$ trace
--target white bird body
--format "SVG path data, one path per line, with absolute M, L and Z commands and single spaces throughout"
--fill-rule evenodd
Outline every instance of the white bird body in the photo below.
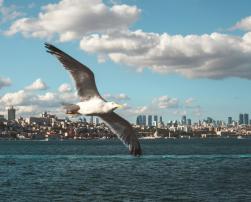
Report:
M 106 102 L 102 99 L 98 98 L 100 97 L 95 96 L 88 100 L 83 101 L 76 104 L 77 105 L 78 105 L 80 109 L 79 108 L 78 113 L 85 115 L 101 114 L 110 112 L 114 110 L 114 107 L 113 102 Z M 115 107 L 116 109 L 116 106 Z

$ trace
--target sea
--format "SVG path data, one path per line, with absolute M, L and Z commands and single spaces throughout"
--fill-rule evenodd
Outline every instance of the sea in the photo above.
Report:
M 0 201 L 30 202 L 53 201 L 127 201 L 201 201 L 220 202 L 224 201 L 231 202 L 251 201 L 251 139 L 218 138 L 190 139 L 148 139 L 140 140 L 143 151 L 143 155 L 139 157 L 130 156 L 126 147 L 118 140 L 68 140 L 62 141 L 0 140 Z

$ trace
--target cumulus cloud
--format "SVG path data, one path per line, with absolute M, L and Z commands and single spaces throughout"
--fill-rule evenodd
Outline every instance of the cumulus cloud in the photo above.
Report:
M 229 77 L 237 77 L 251 79 L 251 70 L 250 66 L 251 62 L 251 32 L 243 35 L 242 37 L 217 33 L 198 35 L 188 35 L 184 36 L 180 35 L 170 35 L 166 33 L 161 34 L 144 32 L 140 30 L 134 31 L 124 30 L 102 34 L 95 34 L 83 37 L 80 43 L 81 49 L 87 52 L 101 54 L 103 59 L 106 57 L 117 63 L 121 63 L 132 66 L 139 70 L 146 68 L 148 68 L 155 72 L 162 74 L 174 73 L 182 75 L 189 78 L 202 78 L 219 79 Z
M 109 99 L 121 101 L 125 101 L 130 99 L 129 96 L 124 93 L 121 93 L 114 95 L 108 93 L 104 95 L 104 98 L 109 100 Z
M 119 5 L 113 5 L 109 7 L 100 0 L 62 0 L 57 3 L 43 6 L 41 11 L 37 17 L 23 18 L 16 20 L 6 32 L 7 35 L 12 35 L 19 32 L 27 37 L 46 38 L 56 36 L 58 37 L 60 41 L 67 41 L 79 38 L 88 33 L 100 32 L 117 29 L 125 29 L 135 21 L 136 21 L 140 13 L 140 9 L 135 6 L 131 6 L 123 4 Z
M 184 101 L 185 105 L 185 106 L 190 107 L 192 106 L 195 100 L 195 99 L 191 97 L 189 98 L 188 98 Z
M 179 103 L 179 100 L 177 98 L 173 98 L 166 96 L 160 96 L 160 97 L 153 99 L 153 104 L 157 106 L 158 106 L 158 108 L 162 109 L 173 108 L 177 108 Z
M 62 93 L 67 92 L 71 92 L 72 90 L 70 85 L 66 83 L 63 83 L 63 84 L 59 86 L 58 91 Z
M 4 87 L 12 85 L 11 84 L 11 80 L 8 78 L 0 77 L 0 89 Z
M 238 29 L 246 31 L 251 31 L 251 16 L 249 16 L 247 17 L 242 19 L 234 25 L 231 29 L 232 30 Z
M 0 0 L 0 24 L 9 21 L 13 20 L 24 15 L 24 13 L 17 10 L 17 7 L 15 5 L 5 6 L 4 5 L 4 0 Z
M 43 80 L 42 82 L 42 78 L 41 80 L 40 78 L 36 80 L 30 85 L 25 88 L 27 90 L 46 90 L 48 88 L 45 82 Z

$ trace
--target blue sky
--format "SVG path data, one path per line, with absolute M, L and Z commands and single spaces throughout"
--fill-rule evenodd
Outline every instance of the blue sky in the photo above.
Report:
M 72 0 L 71 10 L 67 8 L 69 0 L 39 1 L 26 0 L 24 1 L 6 0 L 0 2 L 0 50 L 1 54 L 0 67 L 0 114 L 6 114 L 6 109 L 11 103 L 19 109 L 19 115 L 40 114 L 44 109 L 59 114 L 63 113 L 58 102 L 54 101 L 72 98 L 73 102 L 77 100 L 74 93 L 73 84 L 68 74 L 61 66 L 57 60 L 45 52 L 43 45 L 46 41 L 54 44 L 91 68 L 95 75 L 98 88 L 101 94 L 127 106 L 120 113 L 133 121 L 138 114 L 158 114 L 163 116 L 165 121 L 179 119 L 184 114 L 196 121 L 210 116 L 216 119 L 226 120 L 228 115 L 237 120 L 239 112 L 250 112 L 251 95 L 248 93 L 251 86 L 251 33 L 251 18 L 251 1 L 235 1 L 167 0 L 149 1 L 145 0 L 117 1 L 104 1 Z M 57 89 L 64 83 L 72 89 L 65 88 Z M 78 18 L 70 18 L 72 9 Z M 40 11 L 44 17 L 37 17 Z M 64 13 L 69 10 L 69 17 Z M 23 22 L 24 17 L 29 20 Z

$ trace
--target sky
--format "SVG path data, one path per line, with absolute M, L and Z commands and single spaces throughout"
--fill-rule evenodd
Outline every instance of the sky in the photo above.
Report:
M 226 120 L 229 115 L 237 121 L 239 113 L 251 113 L 251 96 L 250 92 L 251 80 L 251 2 L 247 0 L 238 1 L 170 0 L 158 0 L 154 1 L 142 0 L 46 0 L 42 1 L 28 0 L 0 0 L 0 114 L 6 115 L 6 109 L 12 105 L 17 109 L 17 115 L 23 117 L 38 115 L 45 111 L 57 114 L 60 117 L 65 117 L 61 102 L 73 103 L 78 102 L 73 82 L 68 73 L 57 60 L 45 51 L 44 42 L 48 42 L 68 53 L 87 66 L 94 72 L 97 86 L 102 96 L 109 100 L 115 101 L 124 105 L 124 109 L 116 111 L 133 123 L 139 114 L 163 116 L 165 122 L 172 120 L 180 120 L 183 114 L 195 121 L 202 120 L 209 116 L 216 120 Z

